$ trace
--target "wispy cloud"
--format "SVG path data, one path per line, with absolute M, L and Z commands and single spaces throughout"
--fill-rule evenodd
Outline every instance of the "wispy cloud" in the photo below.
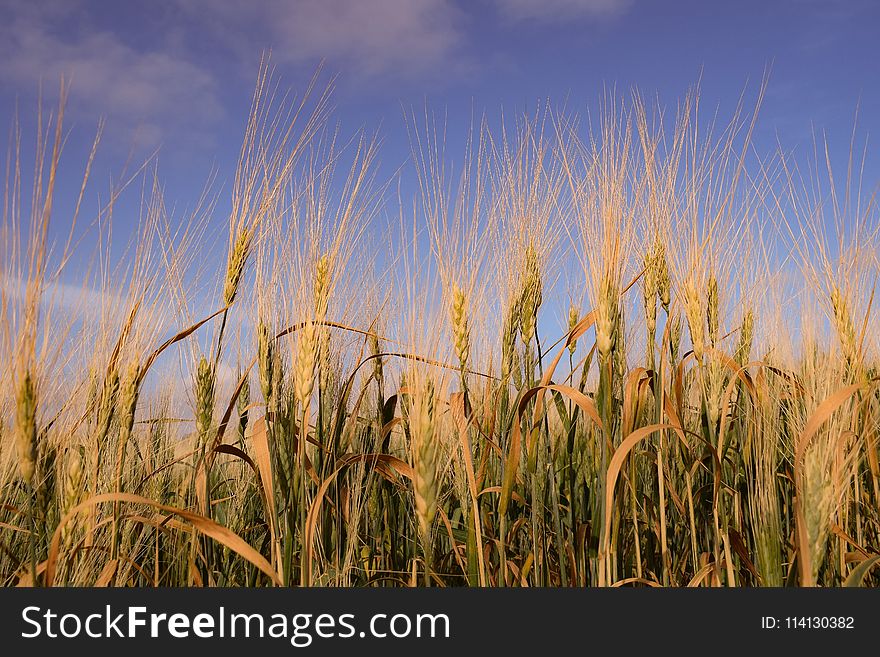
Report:
M 121 34 L 98 27 L 88 5 L 77 1 L 40 3 L 39 7 L 17 0 L 1 0 L 2 12 L 8 20 L 0 24 L 0 79 L 20 89 L 35 88 L 39 80 L 53 88 L 62 74 L 71 82 L 71 101 L 87 112 L 107 116 L 111 129 L 118 128 L 136 136 L 139 142 L 149 145 L 156 144 L 177 128 L 193 129 L 210 125 L 222 116 L 223 110 L 218 98 L 215 78 L 208 69 L 192 61 L 186 54 L 159 43 L 144 49 L 137 49 L 126 42 Z
M 483 38 L 480 30 L 487 26 L 526 22 L 539 23 L 580 20 L 598 20 L 624 12 L 633 0 L 369 0 L 155 0 L 149 3 L 106 3 L 93 0 L 0 0 L 0 83 L 8 93 L 35 90 L 38 80 L 53 88 L 62 73 L 71 80 L 71 108 L 83 110 L 86 116 L 107 115 L 110 130 L 150 146 L 181 137 L 191 140 L 210 139 L 224 120 L 226 98 L 233 93 L 237 98 L 251 84 L 260 52 L 271 48 L 275 64 L 310 72 L 322 60 L 332 73 L 342 72 L 346 81 L 373 84 L 376 79 L 455 82 L 487 71 L 498 47 Z
M 526 21 L 553 22 L 592 18 L 606 18 L 618 15 L 625 11 L 632 4 L 633 0 L 492 0 L 499 14 L 504 18 L 510 21 Z
M 391 72 L 407 75 L 422 73 L 442 62 L 453 63 L 461 60 L 459 51 L 463 43 L 462 21 L 465 13 L 449 0 L 302 0 L 295 2 L 284 0 L 267 0 L 260 2 L 235 0 L 219 3 L 208 0 L 177 0 L 180 7 L 191 17 L 197 17 L 218 36 L 218 45 L 234 48 L 251 58 L 256 41 L 261 48 L 270 46 L 277 62 L 295 64 L 313 64 L 323 59 L 353 72 L 371 76 Z
M 43 320 L 51 322 L 54 317 L 60 326 L 76 324 L 94 328 L 107 321 L 107 317 L 112 317 L 114 322 L 124 322 L 124 315 L 132 305 L 132 299 L 124 293 L 98 289 L 85 283 L 72 283 L 57 281 L 50 281 L 45 285 L 40 298 Z M 23 308 L 27 298 L 27 281 L 17 276 L 0 273 L 0 292 L 12 308 L 19 310 Z M 174 318 L 160 313 L 152 313 L 150 317 L 150 330 L 158 335 L 166 333 L 174 328 Z

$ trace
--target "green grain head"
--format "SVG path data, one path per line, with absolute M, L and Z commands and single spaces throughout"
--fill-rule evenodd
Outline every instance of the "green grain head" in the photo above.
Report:
M 15 443 L 20 474 L 23 480 L 29 483 L 33 482 L 35 477 L 37 458 L 37 433 L 36 418 L 37 400 L 35 387 L 29 370 L 25 370 L 24 375 L 20 378 L 16 400 L 16 416 Z

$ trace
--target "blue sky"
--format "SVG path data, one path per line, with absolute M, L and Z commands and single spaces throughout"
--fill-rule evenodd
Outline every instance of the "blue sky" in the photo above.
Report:
M 744 88 L 751 99 L 766 69 L 772 70 L 756 138 L 757 147 L 771 149 L 778 135 L 786 148 L 808 146 L 812 130 L 827 131 L 832 143 L 846 151 L 857 105 L 861 138 L 875 134 L 880 117 L 880 8 L 869 0 L 742 0 L 737 2 L 620 0 L 307 0 L 154 0 L 150 2 L 117 2 L 109 0 L 0 0 L 0 122 L 9 125 L 17 102 L 27 141 L 40 80 L 50 102 L 60 73 L 71 75 L 69 164 L 81 163 L 98 117 L 106 117 L 107 129 L 96 174 L 99 181 L 117 170 L 132 151 L 139 158 L 157 148 L 168 201 L 184 208 L 195 200 L 213 166 L 221 183 L 231 181 L 261 52 L 268 47 L 284 83 L 300 90 L 322 60 L 327 76 L 336 75 L 335 115 L 345 130 L 380 129 L 382 174 L 389 175 L 408 159 L 409 146 L 402 108 L 429 106 L 447 114 L 451 144 L 463 135 L 473 110 L 491 116 L 531 109 L 545 97 L 576 112 L 594 108 L 607 87 L 627 94 L 634 86 L 672 106 L 699 78 L 705 106 L 730 111 Z

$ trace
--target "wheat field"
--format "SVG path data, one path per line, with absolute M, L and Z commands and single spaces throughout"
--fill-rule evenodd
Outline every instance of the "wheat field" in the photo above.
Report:
M 95 208 L 90 172 L 101 137 L 87 153 L 65 152 L 64 102 L 39 116 L 32 190 L 25 192 L 22 149 L 34 141 L 13 129 L 6 157 L 0 293 L 0 578 L 6 586 L 868 586 L 880 583 L 880 408 L 877 315 L 874 305 L 880 214 L 855 141 L 843 171 L 819 137 L 808 153 L 760 152 L 752 143 L 762 97 L 707 122 L 696 90 L 666 111 L 638 94 L 605 94 L 598 115 L 580 117 L 545 106 L 512 122 L 476 121 L 458 157 L 447 156 L 445 128 L 429 109 L 408 111 L 410 191 L 379 176 L 380 139 L 368 129 L 344 139 L 332 119 L 330 90 L 316 83 L 298 93 L 282 94 L 269 65 L 260 70 L 236 170 L 226 195 L 209 193 L 184 217 L 170 211 L 158 169 L 148 161 Z M 107 258 L 113 219 L 135 227 L 116 259 Z M 134 217 L 114 218 L 117 200 L 129 196 L 139 209 Z M 61 178 L 82 190 L 58 210 Z M 217 234 L 222 248 L 204 247 Z

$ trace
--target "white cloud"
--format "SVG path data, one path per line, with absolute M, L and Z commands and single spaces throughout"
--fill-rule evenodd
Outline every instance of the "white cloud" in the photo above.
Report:
M 323 52 L 336 52 L 353 61 L 358 61 L 369 73 L 392 67 L 417 67 L 436 64 L 449 54 L 459 41 L 459 35 L 455 27 L 455 12 L 446 0 L 377 0 L 368 3 L 355 0 L 310 0 L 296 5 L 296 10 L 282 13 L 278 17 L 278 29 L 288 40 L 281 45 L 284 54 L 293 58 L 310 57 Z
M 498 44 L 483 43 L 479 30 L 483 21 L 546 23 L 577 20 L 599 20 L 622 13 L 633 0 L 425 0 L 155 0 L 150 3 L 119 2 L 111 5 L 93 0 L 0 0 L 0 84 L 9 92 L 35 91 L 40 80 L 50 100 L 62 73 L 71 81 L 71 110 L 81 116 L 107 115 L 109 131 L 149 147 L 181 138 L 203 145 L 212 141 L 224 115 L 223 95 L 231 92 L 241 96 L 243 83 L 250 87 L 261 51 L 271 48 L 275 64 L 311 70 L 320 61 L 326 59 L 330 73 L 345 72 L 346 80 L 371 84 L 375 77 L 459 80 L 489 66 Z
M 60 326 L 80 323 L 84 326 L 95 328 L 112 317 L 114 322 L 122 322 L 124 318 L 119 315 L 131 307 L 132 299 L 123 292 L 117 292 L 110 289 L 103 290 L 92 287 L 85 283 L 80 284 L 52 281 L 45 284 L 40 300 L 43 321 L 58 321 Z M 11 308 L 22 312 L 26 301 L 27 281 L 14 275 L 0 273 L 0 294 L 4 297 Z M 173 319 L 164 314 L 150 311 L 149 323 L 150 331 L 160 336 L 174 327 Z
M 71 82 L 71 103 L 94 115 L 106 115 L 111 129 L 120 128 L 128 133 L 135 133 L 141 143 L 152 145 L 166 137 L 168 130 L 181 127 L 194 128 L 209 125 L 223 116 L 213 75 L 184 56 L 160 46 L 149 50 L 138 50 L 126 43 L 121 35 L 96 27 L 87 6 L 76 2 L 40 4 L 39 10 L 27 3 L 7 0 L 2 3 L 2 11 L 8 19 L 0 25 L 0 79 L 24 89 L 35 89 L 38 82 L 43 81 L 44 92 L 52 95 L 62 74 Z
M 632 0 L 493 0 L 499 13 L 505 18 L 512 21 L 530 21 L 553 22 L 586 18 L 603 18 L 617 15 L 626 9 L 632 4 Z
M 284 0 L 266 0 L 262 2 L 235 0 L 219 3 L 208 0 L 177 0 L 180 7 L 191 16 L 200 18 L 226 47 L 233 47 L 249 58 L 253 56 L 255 49 L 271 48 L 276 62 L 312 65 L 324 58 L 333 64 L 344 64 L 349 70 L 370 76 L 383 73 L 412 74 L 458 58 L 456 54 L 462 43 L 461 21 L 463 14 L 451 0 L 303 0 L 295 2 Z

